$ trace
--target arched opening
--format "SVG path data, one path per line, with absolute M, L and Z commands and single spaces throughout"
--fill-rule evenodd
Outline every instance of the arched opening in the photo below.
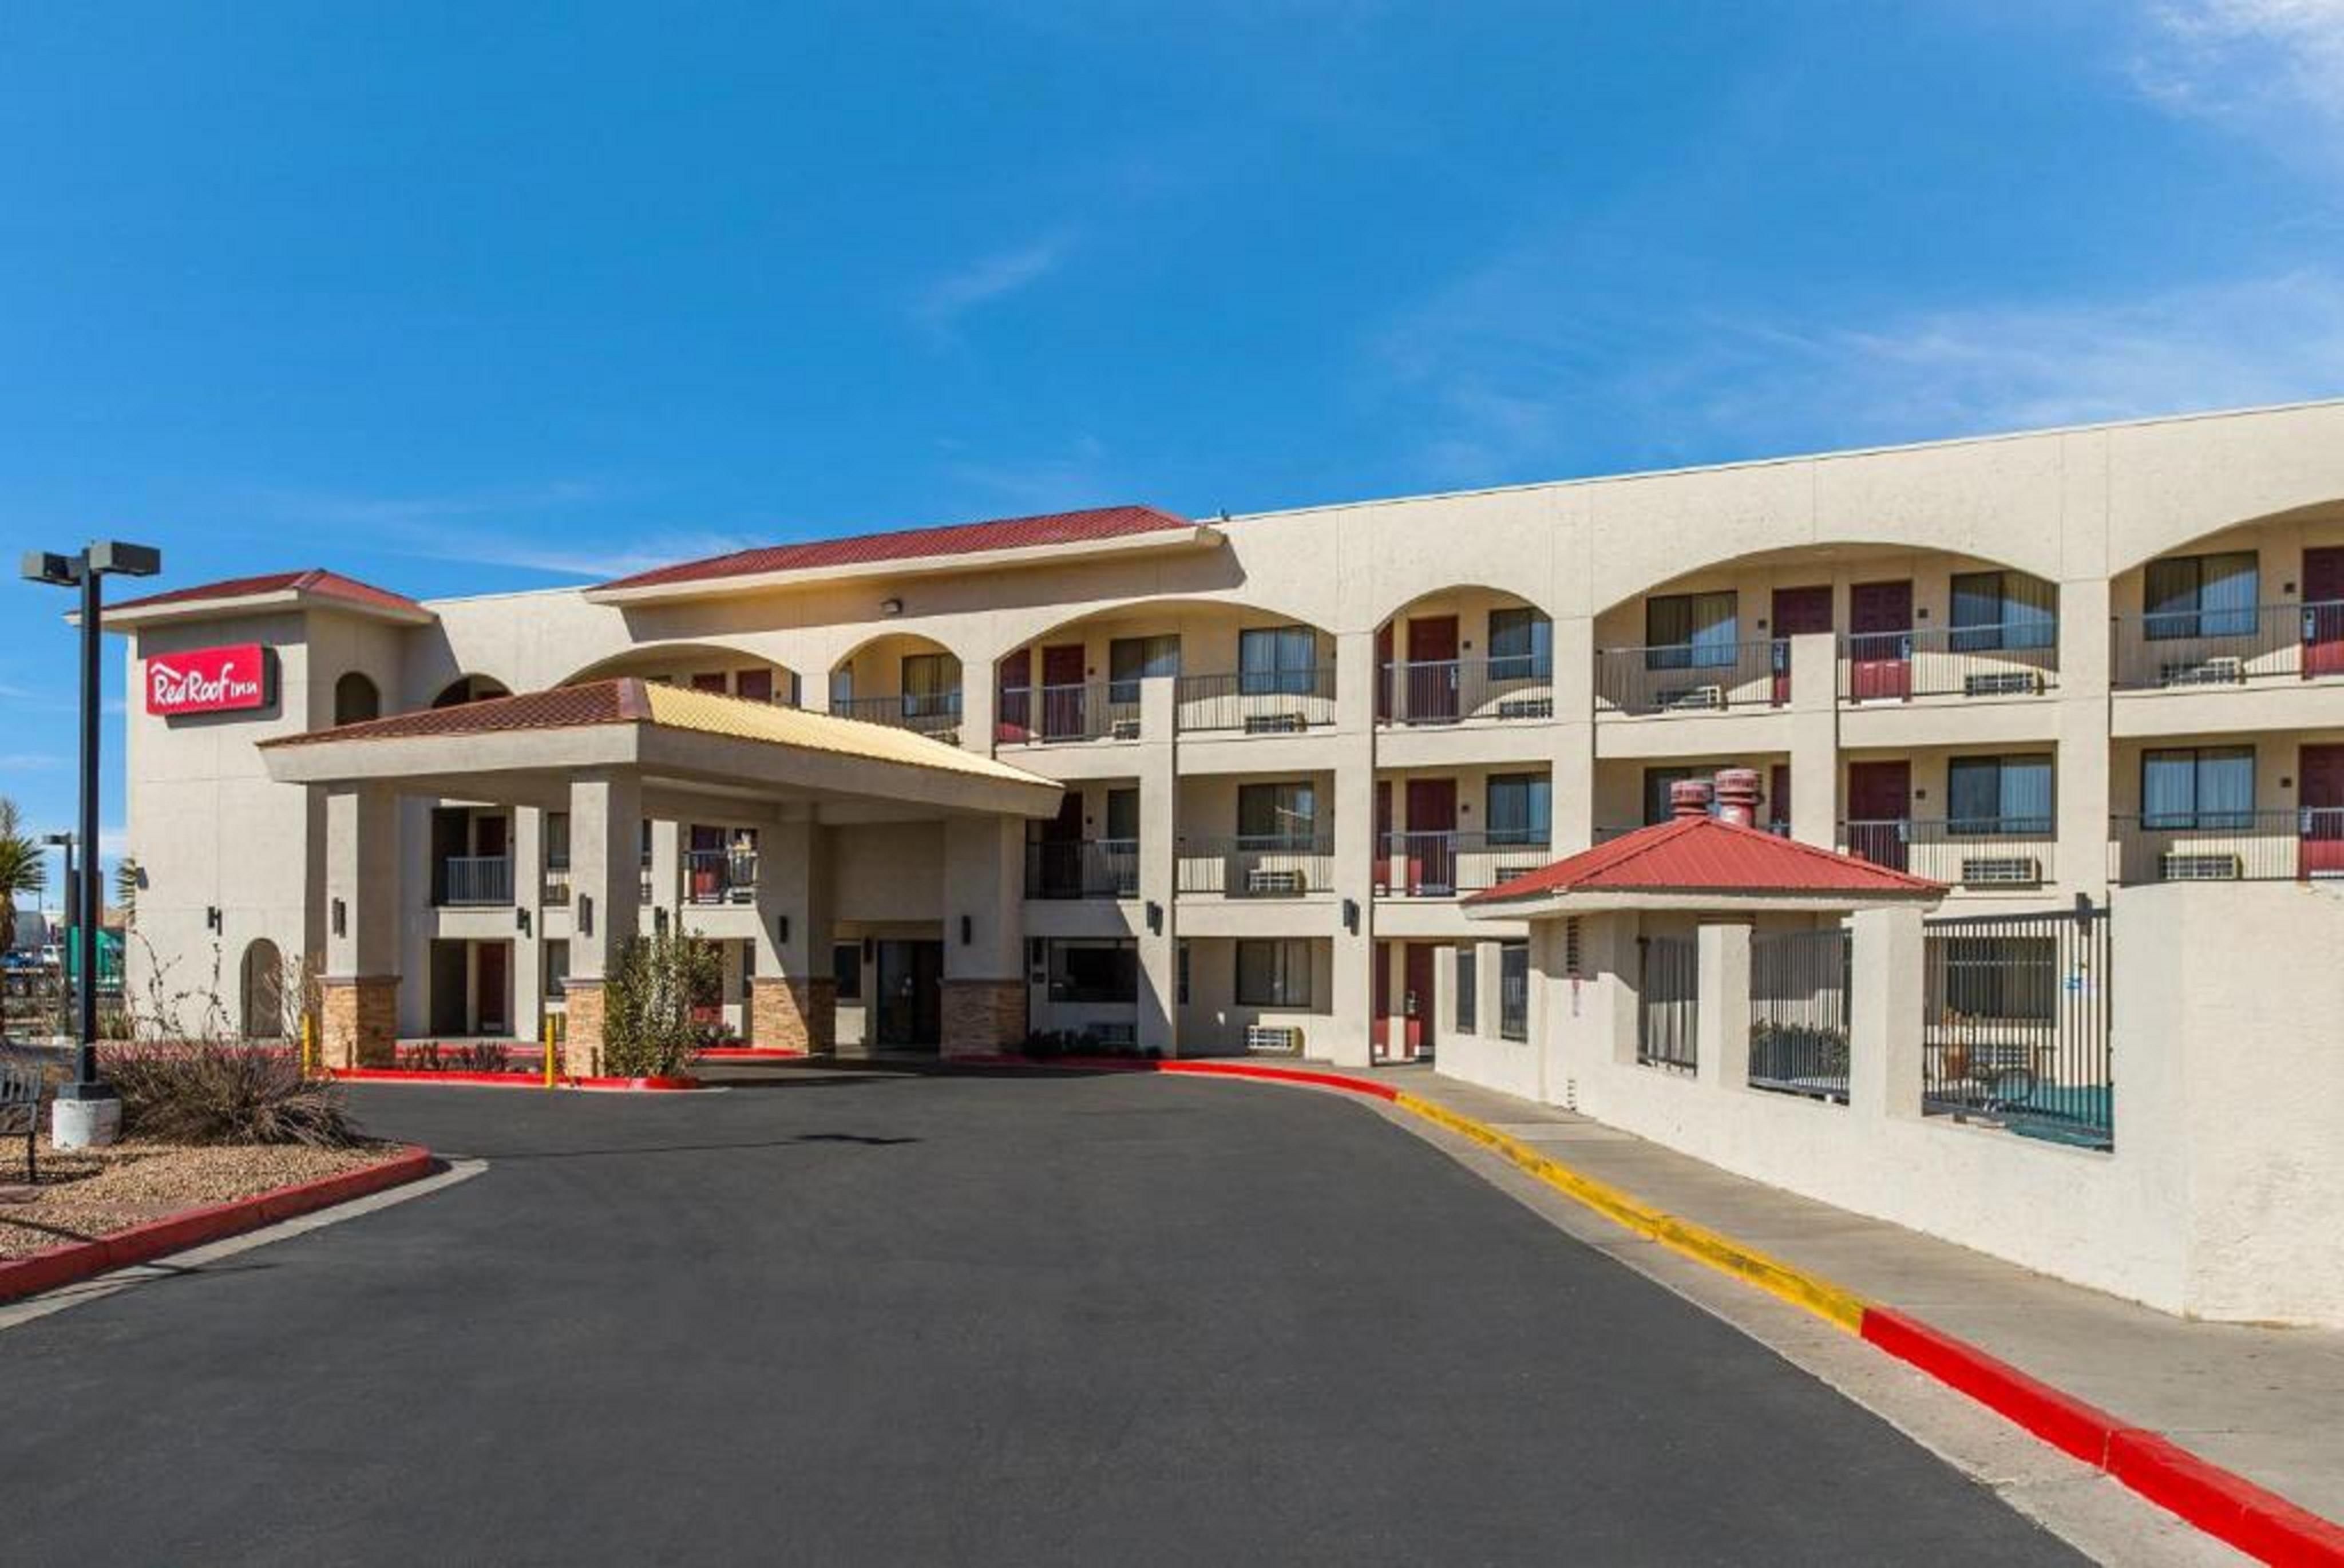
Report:
M 436 710 L 510 695 L 510 689 L 494 678 L 477 674 L 467 674 L 459 677 L 443 688 L 432 701 L 430 707 Z
M 240 965 L 240 1012 L 242 1035 L 248 1039 L 281 1039 L 286 1036 L 288 1020 L 285 1016 L 285 976 L 280 951 L 273 942 L 262 937 L 247 945 Z
M 960 657 L 932 639 L 911 633 L 887 633 L 866 642 L 837 663 L 829 673 L 828 711 L 844 717 L 908 729 L 957 745 L 961 723 L 963 672 Z
M 1552 621 L 1545 611 L 1517 594 L 1477 585 L 1460 585 L 1423 594 L 1399 608 L 1378 627 L 1376 716 L 1379 724 L 1428 725 L 1551 719 L 1554 713 Z
M 334 724 L 340 725 L 370 721 L 381 716 L 379 693 L 374 682 L 362 672 L 351 671 L 341 675 L 336 683 L 334 693 Z
M 2230 687 L 2344 676 L 2344 502 L 2333 502 L 2221 527 L 2136 563 L 2111 578 L 2110 608 L 2117 625 L 2112 683 L 2117 690 Z
M 717 644 L 675 643 L 629 650 L 582 668 L 556 684 L 569 686 L 624 676 L 792 707 L 803 705 L 800 678 L 794 670 L 767 659 Z

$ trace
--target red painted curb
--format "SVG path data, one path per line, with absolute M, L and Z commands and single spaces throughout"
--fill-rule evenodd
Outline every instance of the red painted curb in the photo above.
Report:
M 396 1155 L 374 1164 L 228 1202 L 187 1211 L 108 1235 L 38 1252 L 0 1264 L 0 1301 L 13 1300 L 335 1205 L 420 1178 L 429 1172 L 433 1160 L 429 1149 L 409 1145 Z
M 564 1087 L 587 1089 L 649 1091 L 652 1092 L 694 1090 L 703 1087 L 700 1078 L 687 1076 L 648 1076 L 644 1077 L 586 1077 L 563 1078 Z
M 1276 1067 L 1248 1062 L 1218 1062 L 1205 1060 L 1171 1059 L 1140 1064 L 1143 1069 L 1173 1074 L 1237 1077 L 1299 1084 L 1344 1090 L 1388 1101 L 1397 1100 L 1399 1091 L 1389 1085 L 1318 1070 Z
M 2344 1529 L 2156 1433 L 2136 1426 L 2016 1369 L 1972 1344 L 1891 1309 L 1869 1306 L 1860 1330 L 1865 1340 L 1977 1401 L 2047 1443 L 2106 1472 L 2129 1489 L 2215 1538 L 2270 1563 L 2344 1565 Z
M 802 1058 L 810 1053 L 801 1049 L 753 1047 L 712 1047 L 697 1053 L 698 1059 L 716 1061 Z
M 1959 1339 L 1891 1309 L 1867 1305 L 1860 1329 L 1861 1338 L 1985 1404 L 2071 1456 L 2106 1469 L 2111 1437 L 2126 1424 L 2116 1417 L 2025 1373 Z
M 327 1075 L 337 1081 L 447 1083 L 487 1087 L 543 1088 L 541 1070 L 500 1073 L 480 1071 L 393 1067 L 327 1068 Z

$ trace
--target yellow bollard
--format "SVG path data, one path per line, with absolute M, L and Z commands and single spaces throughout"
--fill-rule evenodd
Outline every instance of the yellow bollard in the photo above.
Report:
M 317 1024 L 314 1015 L 304 1013 L 301 1022 L 301 1054 L 300 1071 L 304 1079 L 318 1077 Z
M 543 1075 L 543 1087 L 550 1090 L 557 1087 L 556 1058 L 556 1020 L 549 1015 L 544 1020 L 542 1027 L 543 1044 L 542 1071 Z

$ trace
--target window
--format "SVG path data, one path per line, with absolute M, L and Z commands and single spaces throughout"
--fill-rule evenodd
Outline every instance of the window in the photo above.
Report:
M 854 702 L 854 680 L 851 667 L 843 666 L 833 671 L 829 678 L 829 702 L 831 711 L 840 713 L 851 712 Z
M 1311 944 L 1298 938 L 1276 940 L 1238 940 L 1236 946 L 1236 1000 L 1239 1006 L 1298 1008 L 1311 1006 Z
M 1107 791 L 1106 818 L 1106 841 L 1124 848 L 1136 848 L 1139 834 L 1139 791 L 1135 788 L 1114 788 Z
M 740 943 L 741 959 L 739 1000 L 747 1004 L 753 1000 L 755 968 L 755 944 L 753 940 Z
M 1941 936 L 1931 943 L 1936 960 L 1930 976 L 1938 994 L 1929 1013 L 1934 1017 L 2037 1022 L 2055 1020 L 2061 989 L 2056 936 Z
M 566 812 L 547 812 L 542 820 L 544 868 L 551 871 L 568 870 L 571 865 L 570 817 Z
M 1733 763 L 1722 763 L 1704 767 L 1651 767 L 1644 770 L 1644 825 L 1650 825 L 1670 820 L 1672 815 L 1671 787 L 1677 783 L 1690 780 L 1711 781 L 1718 772 L 1741 765 Z M 1709 811 L 1712 815 L 1717 814 L 1718 804 L 1713 792 Z
M 1178 673 L 1180 642 L 1177 633 L 1137 638 L 1112 639 L 1109 650 L 1110 684 L 1109 702 L 1119 703 L 1137 703 L 1140 699 L 1140 682 L 1146 678 L 1176 676 Z
M 1047 945 L 1048 997 L 1052 1002 L 1111 1005 L 1136 1003 L 1137 982 L 1137 943 L 1129 940 L 1051 940 Z
M 774 701 L 775 686 L 773 671 L 766 669 L 741 670 L 734 674 L 733 693 L 743 700 L 770 703 Z
M 555 939 L 545 942 L 542 952 L 543 995 L 547 1000 L 561 1000 L 565 995 L 570 966 L 569 944 L 566 940 Z
M 2144 829 L 2241 829 L 2252 826 L 2255 794 L 2254 752 L 2251 747 L 2158 749 L 2143 754 L 2140 804 Z
M 1726 592 L 1654 597 L 1647 600 L 1645 665 L 1649 669 L 1730 667 L 1735 663 L 1738 636 L 1737 593 Z
M 2014 834 L 2050 834 L 2054 826 L 2053 764 L 2050 756 L 2011 756 L 2004 757 L 1956 757 L 1948 764 L 1948 835 Z
M 1187 941 L 1182 940 L 1177 944 L 1177 1005 L 1186 1007 L 1190 999 L 1190 946 Z
M 1239 690 L 1242 694 L 1312 694 L 1317 689 L 1317 635 L 1308 626 L 1243 629 L 1239 634 Z
M 1310 848 L 1316 842 L 1315 785 L 1307 781 L 1244 784 L 1239 787 L 1238 830 L 1240 848 Z
M 337 681 L 334 691 L 334 723 L 338 725 L 370 721 L 379 716 L 380 710 L 379 691 L 372 680 L 363 673 L 353 671 L 345 673 Z
M 1952 579 L 1952 627 L 1948 645 L 1952 652 L 2045 648 L 2054 646 L 2056 637 L 2056 591 L 2055 585 L 2022 572 L 1990 572 L 1955 574 Z
M 2144 635 L 2150 641 L 2248 635 L 2255 632 L 2259 595 L 2257 555 L 2251 551 L 2188 557 L 2174 557 L 2149 561 L 2145 573 Z
M 692 691 L 717 694 L 726 694 L 729 679 L 724 672 L 698 673 L 691 676 L 689 682 L 690 686 Z
M 1526 1042 L 1529 1033 L 1529 950 L 1526 942 L 1508 942 L 1500 946 L 1500 1035 L 1503 1039 Z
M 1544 845 L 1549 842 L 1551 819 L 1551 780 L 1547 774 L 1490 774 L 1487 785 L 1487 838 L 1490 845 Z
M 1529 607 L 1493 609 L 1489 617 L 1489 673 L 1490 680 L 1546 680 L 1551 677 L 1551 622 L 1544 614 Z
M 859 943 L 836 943 L 833 949 L 833 967 L 836 998 L 841 1001 L 860 1001 L 862 997 L 862 956 Z
M 1470 945 L 1458 948 L 1456 959 L 1455 1028 L 1460 1035 L 1474 1035 L 1477 1029 L 1477 949 Z
M 904 654 L 900 664 L 903 713 L 907 718 L 956 713 L 961 678 L 958 659 L 948 653 Z

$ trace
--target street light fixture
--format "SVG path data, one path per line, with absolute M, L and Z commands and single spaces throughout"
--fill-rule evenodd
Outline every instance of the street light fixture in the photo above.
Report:
M 78 1047 L 75 1077 L 58 1087 L 53 1108 L 53 1142 L 60 1148 L 108 1144 L 119 1135 L 120 1109 L 114 1089 L 98 1077 L 96 1055 L 98 932 L 103 905 L 98 873 L 102 621 L 102 581 L 106 575 L 151 576 L 161 571 L 162 558 L 158 549 L 116 541 L 97 541 L 73 555 L 45 551 L 26 552 L 20 570 L 25 581 L 80 590 L 79 635 L 81 658 L 79 864 L 67 871 L 78 893 L 74 922 L 80 969 L 76 997 Z

